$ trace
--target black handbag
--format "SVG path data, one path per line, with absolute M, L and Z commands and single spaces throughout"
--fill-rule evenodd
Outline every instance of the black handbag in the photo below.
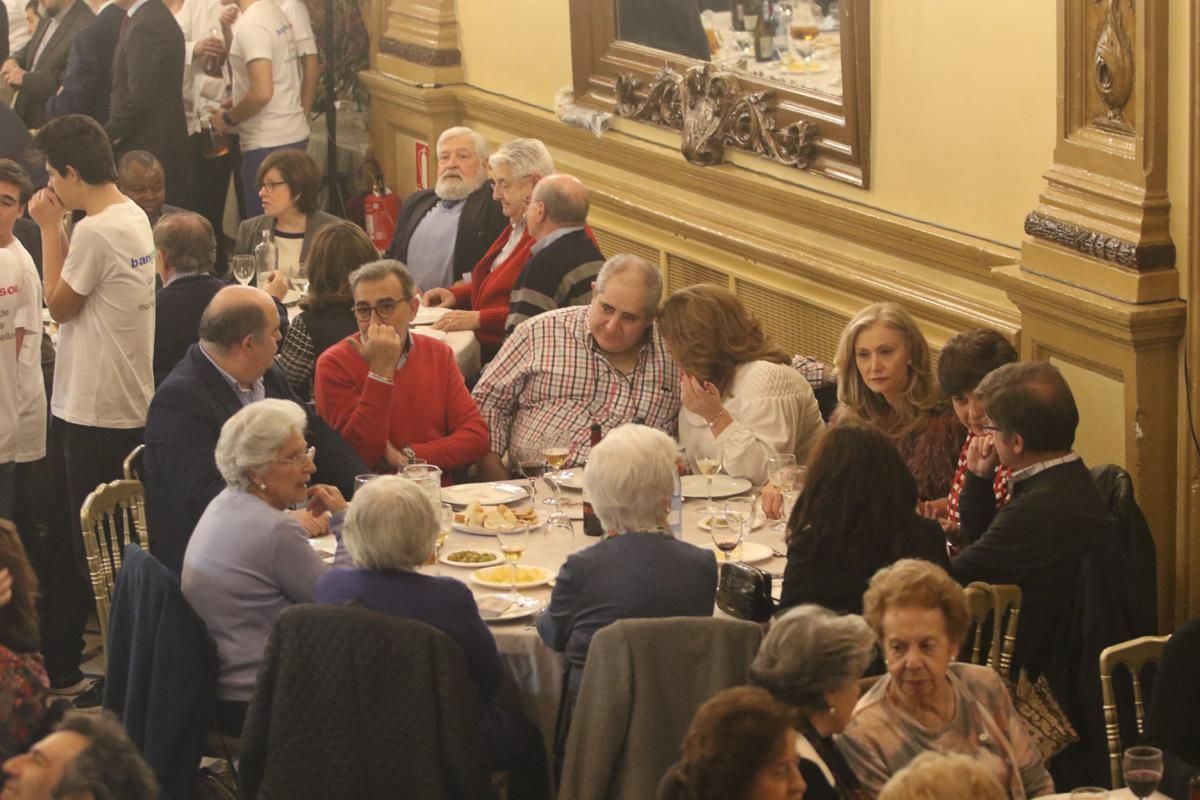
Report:
M 769 620 L 775 611 L 775 605 L 772 596 L 772 575 L 758 568 L 741 562 L 722 562 L 720 567 L 717 604 L 720 609 L 734 617 L 751 621 L 762 622 Z

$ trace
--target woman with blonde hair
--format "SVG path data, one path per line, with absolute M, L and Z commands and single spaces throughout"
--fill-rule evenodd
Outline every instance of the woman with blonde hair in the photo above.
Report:
M 879 800 L 959 800 L 964 797 L 976 800 L 1006 800 L 1007 796 L 997 779 L 983 764 L 964 754 L 946 754 L 928 752 L 919 756 L 890 779 L 879 795 Z
M 791 357 L 764 333 L 759 323 L 734 294 L 716 285 L 700 284 L 675 291 L 666 301 L 656 322 L 666 347 L 681 370 L 680 387 L 679 442 L 690 450 L 701 440 L 716 440 L 721 446 L 725 471 L 731 476 L 747 478 L 758 485 L 767 481 L 767 458 L 777 453 L 792 453 L 801 464 L 825 429 L 811 385 L 790 365 Z
M 886 782 L 923 752 L 962 753 L 984 765 L 1014 800 L 1053 794 L 1053 782 L 998 673 L 989 667 L 954 662 L 970 622 L 963 589 L 941 567 L 918 559 L 903 559 L 875 574 L 863 599 L 864 617 L 878 637 L 888 673 L 862 697 L 837 746 L 869 795 L 878 796 Z
M 917 481 L 919 500 L 943 499 L 947 496 L 965 434 L 953 411 L 941 398 L 934 380 L 928 343 L 913 317 L 898 304 L 889 302 L 868 306 L 855 315 L 842 333 L 835 360 L 838 372 L 838 408 L 833 421 L 856 420 L 876 427 L 891 437 Z

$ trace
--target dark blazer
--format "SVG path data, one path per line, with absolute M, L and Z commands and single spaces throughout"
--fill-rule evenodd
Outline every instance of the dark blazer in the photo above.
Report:
M 239 224 L 234 253 L 238 255 L 251 255 L 261 238 L 261 232 L 266 229 L 274 230 L 275 218 L 262 214 L 243 221 Z M 300 261 L 306 260 L 312 237 L 324 226 L 340 219 L 319 209 L 307 216 L 305 230 L 300 255 Z
M 7 12 L 3 11 L 0 15 L 4 19 L 0 19 L 0 63 L 8 59 L 9 53 L 9 25 Z
M 620 619 L 635 618 L 712 615 L 717 579 L 717 567 L 713 553 L 658 533 L 628 533 L 603 540 L 570 556 L 559 571 L 549 605 L 537 624 L 539 635 L 554 651 L 565 652 L 572 669 L 572 681 L 577 684 L 585 662 L 592 637 L 600 629 Z
M 459 222 L 453 259 L 454 281 L 461 280 L 464 275 L 471 272 L 509 222 L 502 212 L 500 205 L 492 196 L 493 184 L 488 179 L 481 187 L 467 197 Z M 438 199 L 432 188 L 410 194 L 398 213 L 395 234 L 384 256 L 407 263 L 407 251 L 412 235 Z
M 103 9 L 92 24 L 79 33 L 72 44 L 61 83 L 62 92 L 52 95 L 46 102 L 46 120 L 76 113 L 90 115 L 103 125 L 108 120 L 112 78 L 112 61 L 125 11 L 114 3 Z
M 229 284 L 208 273 L 180 275 L 156 294 L 156 314 L 153 365 L 156 388 L 160 385 L 171 371 L 183 358 L 189 348 L 199 340 L 198 327 L 202 313 L 214 295 Z
M 47 174 L 45 168 L 34 155 L 32 148 L 32 136 L 29 129 L 14 109 L 7 104 L 0 102 L 0 158 L 7 158 L 13 160 L 25 170 L 34 186 L 35 190 L 44 187 L 47 183 Z M 40 241 L 40 231 L 38 235 Z
M 108 120 L 105 129 L 114 145 L 114 154 L 117 158 L 132 150 L 146 150 L 154 154 L 162 164 L 166 180 L 166 202 L 183 207 L 190 206 L 190 153 L 182 93 L 185 47 L 182 31 L 171 12 L 161 0 L 148 0 L 129 20 L 124 34 L 119 37 L 112 59 L 112 85 Z
M 210 501 L 226 487 L 215 465 L 214 452 L 222 424 L 242 407 L 229 385 L 197 345 L 193 345 L 158 388 L 149 407 L 145 429 L 144 476 L 148 522 L 154 555 L 177 574 L 181 571 L 184 553 L 193 529 Z M 307 406 L 308 425 L 307 440 L 317 448 L 315 473 L 311 482 L 335 484 L 347 499 L 352 495 L 355 475 L 369 472 L 351 448 Z M 264 376 L 265 397 L 299 401 L 288 385 L 286 375 L 274 364 Z
M 1163 749 L 1164 772 L 1160 791 L 1177 800 L 1187 800 L 1189 777 L 1200 770 L 1200 726 L 1196 722 L 1200 715 L 1200 672 L 1195 668 L 1200 661 L 1200 619 L 1194 619 L 1178 628 L 1167 643 L 1153 684 L 1151 697 L 1145 720 L 1145 736 L 1139 743 Z
M 1012 485 L 1012 501 L 996 511 L 991 477 L 981 478 L 969 472 L 960 499 L 964 539 L 969 543 L 953 560 L 952 574 L 963 585 L 977 580 L 992 583 L 1017 584 L 1022 590 L 1020 630 L 1014 653 L 1013 668 L 1026 667 L 1033 678 L 1042 673 L 1055 658 L 1057 643 L 1055 633 L 1074 593 L 1083 558 L 1095 544 L 1112 536 L 1116 525 L 1086 466 L 1079 460 L 1050 468 Z M 967 529 L 967 521 L 991 517 L 985 531 Z
M 42 254 L 40 228 L 32 220 L 25 218 L 18 218 L 14 224 L 13 232 L 16 239 L 21 242 L 33 260 L 40 279 L 42 275 Z
M 95 15 L 85 0 L 75 0 L 74 4 L 65 13 L 58 27 L 51 37 L 37 65 L 37 69 L 31 71 L 30 67 L 52 19 L 45 16 L 26 46 L 11 56 L 26 73 L 13 105 L 18 114 L 29 128 L 39 128 L 45 123 L 45 103 L 59 88 L 72 43 L 76 35 L 94 21 Z
M 891 562 L 886 558 L 869 568 L 858 570 L 835 563 L 831 557 L 819 552 L 812 558 L 803 557 L 798 543 L 794 541 L 789 545 L 779 605 L 781 609 L 806 603 L 814 603 L 839 612 L 861 614 L 863 610 L 863 596 L 870 580 L 876 571 Z M 936 520 L 917 519 L 899 558 L 919 558 L 936 564 L 949 571 L 950 565 L 944 534 Z M 893 534 L 898 538 L 904 535 L 898 528 Z

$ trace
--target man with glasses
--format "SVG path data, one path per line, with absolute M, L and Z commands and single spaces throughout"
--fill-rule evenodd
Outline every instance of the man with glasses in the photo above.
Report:
M 488 450 L 488 431 L 478 409 L 467 390 L 450 346 L 429 336 L 411 334 L 408 327 L 419 306 L 411 273 L 401 262 L 386 259 L 365 264 L 349 276 L 359 333 L 326 350 L 317 361 L 314 394 L 318 413 L 344 437 L 366 464 L 390 473 L 417 457 L 442 469 L 444 474 L 477 462 Z
M 279 339 L 279 318 L 272 298 L 255 287 L 229 286 L 215 296 L 200 319 L 200 342 L 192 346 L 155 393 L 147 416 L 143 476 L 146 489 L 148 524 L 153 531 L 151 551 L 167 566 L 178 574 L 191 533 L 208 504 L 225 486 L 213 457 L 222 424 L 245 405 L 269 397 L 299 402 L 280 367 L 273 361 Z M 346 497 L 352 493 L 354 476 L 366 470 L 347 444 L 308 408 L 307 440 L 317 448 L 315 482 L 335 485 Z M 324 532 L 325 519 L 301 510 L 291 512 L 313 536 Z

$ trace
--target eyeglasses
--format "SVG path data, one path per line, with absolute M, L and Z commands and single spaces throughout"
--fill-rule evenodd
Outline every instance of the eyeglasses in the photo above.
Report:
M 258 189 L 261 191 L 265 189 L 268 192 L 274 192 L 278 187 L 286 185 L 287 181 L 272 181 L 264 180 L 259 183 Z
M 316 447 L 310 447 L 305 450 L 293 456 L 287 458 L 275 459 L 273 463 L 277 463 L 282 464 L 299 467 L 305 466 L 308 461 L 315 463 L 315 459 Z
M 1002 433 L 1003 431 L 1002 429 L 996 426 L 992 425 L 979 425 L 980 429 L 987 432 Z
M 390 318 L 400 303 L 406 301 L 396 300 L 389 298 L 382 298 L 374 306 L 366 303 L 357 303 L 350 307 L 358 320 L 365 322 L 369 321 L 373 312 L 382 320 L 386 320 Z

